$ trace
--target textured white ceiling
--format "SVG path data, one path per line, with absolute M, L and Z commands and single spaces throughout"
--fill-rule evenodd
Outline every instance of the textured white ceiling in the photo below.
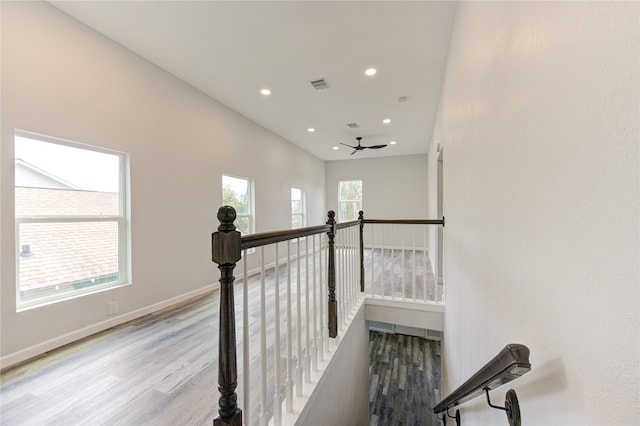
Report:
M 322 159 L 328 160 L 422 153 L 427 152 L 441 88 L 450 34 L 455 12 L 455 2 L 417 1 L 257 1 L 174 1 L 50 1 L 53 5 L 252 120 Z M 366 150 L 351 156 L 352 150 L 338 143 L 355 144 L 355 136 L 364 136 L 363 145 L 385 144 L 394 139 L 398 144 L 378 150 Z M 329 89 L 315 90 L 309 82 L 323 77 L 331 84 Z M 379 72 L 373 77 L 365 77 L 364 70 L 374 66 Z M 271 97 L 264 97 L 258 92 L 265 86 L 273 91 Z M 345 125 L 356 121 L 362 128 L 351 130 Z M 387 117 L 393 120 L 387 126 L 381 122 Z M 317 130 L 313 133 L 306 132 L 309 126 Z M 404 103 L 397 100 L 402 96 L 408 98 Z

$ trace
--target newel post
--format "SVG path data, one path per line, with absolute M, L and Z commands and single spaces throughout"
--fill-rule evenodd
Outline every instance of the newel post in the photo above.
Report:
M 364 258 L 364 239 L 363 235 L 364 231 L 364 213 L 361 209 L 358 216 L 359 224 L 359 243 L 360 265 L 360 291 L 363 292 L 365 291 L 365 284 L 364 279 L 365 281 Z
M 328 219 L 327 224 L 331 225 L 331 229 L 327 232 L 328 238 L 328 320 L 329 336 L 333 338 L 337 337 L 337 305 L 335 293 L 336 286 L 335 277 L 335 233 L 336 229 L 335 212 L 331 210 L 328 213 Z
M 241 258 L 241 237 L 233 223 L 236 217 L 236 213 L 232 206 L 223 206 L 218 210 L 217 217 L 220 223 L 218 231 L 212 234 L 212 261 L 217 263 L 220 271 L 219 346 L 218 365 L 218 387 L 220 394 L 218 415 L 213 422 L 214 426 L 232 425 L 242 426 L 242 412 L 237 405 L 237 395 L 235 391 L 237 386 L 236 341 L 233 283 L 235 279 L 233 272 L 236 264 Z

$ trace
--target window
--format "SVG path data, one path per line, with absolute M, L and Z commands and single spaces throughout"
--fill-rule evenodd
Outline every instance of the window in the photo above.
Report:
M 341 222 L 354 220 L 358 219 L 358 214 L 360 210 L 362 210 L 362 180 L 353 180 L 351 181 L 339 181 L 339 208 L 338 221 Z
M 236 211 L 237 216 L 234 223 L 238 231 L 245 235 L 254 233 L 254 222 L 253 181 L 245 178 L 222 175 L 223 205 L 233 206 Z
M 127 181 L 128 158 L 126 154 L 45 136 L 15 131 L 15 203 L 17 274 L 17 306 L 22 309 L 130 283 Z
M 300 189 L 296 188 L 291 188 L 291 213 L 292 229 L 306 227 L 306 205 L 305 192 Z

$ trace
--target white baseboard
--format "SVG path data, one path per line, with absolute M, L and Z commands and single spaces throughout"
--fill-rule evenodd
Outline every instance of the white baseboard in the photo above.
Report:
M 219 287 L 219 283 L 214 283 L 175 297 L 117 316 L 65 334 L 7 355 L 0 358 L 0 370 L 7 368 L 65 345 L 94 334 L 154 312 L 158 311 L 214 290 Z
M 382 298 L 384 297 L 367 296 L 365 302 L 365 319 L 369 321 L 374 321 L 384 323 L 393 324 L 396 329 L 397 326 L 414 327 L 442 332 L 444 325 L 444 317 L 445 305 L 441 303 L 431 302 L 416 302 L 405 300 Z
M 403 251 L 403 248 L 405 252 L 409 252 L 415 249 L 416 252 L 426 252 L 427 256 L 431 256 L 427 248 L 419 246 L 414 247 L 390 245 L 386 245 L 382 247 L 385 250 Z M 370 250 L 373 248 L 376 252 L 379 252 L 381 247 L 377 245 L 372 246 L 368 244 L 365 244 L 363 249 Z

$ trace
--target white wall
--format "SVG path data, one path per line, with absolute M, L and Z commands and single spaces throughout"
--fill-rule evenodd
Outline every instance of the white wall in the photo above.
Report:
M 221 174 L 226 173 L 253 178 L 256 183 L 257 231 L 264 231 L 290 227 L 290 186 L 301 188 L 307 192 L 309 223 L 324 222 L 325 163 L 220 104 L 44 3 L 20 2 L 2 2 L 1 96 L 1 220 L 2 242 L 1 309 L 3 366 L 107 326 L 126 318 L 207 289 L 218 279 L 217 267 L 211 262 L 210 235 L 217 226 L 216 212 L 221 200 Z M 133 285 L 17 313 L 16 309 L 13 195 L 13 129 L 21 129 L 131 153 L 131 172 Z M 121 316 L 115 319 L 107 316 L 109 301 L 119 301 Z
M 369 425 L 369 334 L 368 323 L 365 319 L 365 304 L 362 303 L 345 333 L 340 340 L 339 346 L 296 420 L 295 425 Z
M 436 143 L 444 146 L 445 256 L 446 306 L 443 380 L 445 394 L 457 387 L 509 342 L 525 343 L 531 350 L 532 372 L 495 392 L 493 402 L 502 402 L 507 389 L 514 387 L 518 392 L 524 425 L 632 425 L 640 419 L 639 380 L 639 215 L 639 54 L 640 50 L 639 3 L 589 2 L 464 2 L 459 4 L 448 60 L 445 82 L 430 157 L 430 200 L 435 201 Z M 505 424 L 505 413 L 488 408 L 483 397 L 461 406 L 462 422 L 471 425 Z
M 427 177 L 427 157 L 425 153 L 419 155 L 335 161 L 326 162 L 326 204 L 328 210 L 338 211 L 338 182 L 344 180 L 363 180 L 363 210 L 366 218 L 385 219 L 424 219 L 427 211 L 427 189 L 425 184 Z
M 338 212 L 338 182 L 346 180 L 363 180 L 363 210 L 366 219 L 424 219 L 436 217 L 427 217 L 427 169 L 428 159 L 426 154 L 419 155 L 364 159 L 332 161 L 326 163 L 326 209 Z M 373 244 L 378 248 L 383 238 L 386 247 L 406 245 L 418 248 L 425 247 L 425 229 L 424 225 L 414 226 L 394 226 L 393 231 L 390 225 L 374 225 L 366 225 L 364 239 L 365 247 Z

